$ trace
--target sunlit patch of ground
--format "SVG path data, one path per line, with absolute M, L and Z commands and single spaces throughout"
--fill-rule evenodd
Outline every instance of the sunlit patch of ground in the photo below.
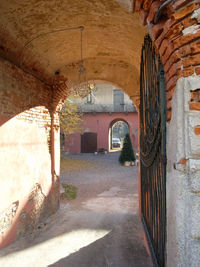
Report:
M 73 230 L 69 232 L 63 233 L 47 240 L 30 247 L 24 248 L 20 251 L 10 254 L 6 255 L 2 258 L 0 258 L 0 266 L 11 267 L 44 267 L 54 263 L 61 259 L 79 251 L 81 248 L 86 247 L 91 244 L 107 235 L 111 231 L 104 229 L 90 229 L 85 228 Z M 24 241 L 22 239 L 21 243 Z
M 89 160 L 75 159 L 70 158 L 66 155 L 62 154 L 61 157 L 61 171 L 64 172 L 79 172 L 84 170 L 88 170 L 90 168 L 94 166 L 94 163 L 90 162 Z
M 108 152 L 120 152 L 122 149 L 123 148 L 113 148 Z
M 138 166 L 127 167 L 121 166 L 118 161 L 119 156 L 119 152 L 114 153 L 100 154 L 63 155 L 61 159 L 61 166 L 62 170 L 61 179 L 61 193 L 67 194 L 60 202 L 60 208 L 57 212 L 46 219 L 43 226 L 24 238 L 19 239 L 6 248 L 0 251 L 0 266 L 19 267 L 43 267 L 50 266 L 58 267 L 62 266 L 67 267 L 104 267 L 108 266 L 119 267 L 152 267 L 150 258 L 146 251 L 143 238 L 144 234 L 140 219 L 138 215 Z

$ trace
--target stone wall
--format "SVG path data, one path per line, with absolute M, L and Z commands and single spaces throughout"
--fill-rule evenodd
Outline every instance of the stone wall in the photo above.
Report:
M 59 149 L 59 141 L 58 120 L 52 111 L 52 89 L 21 70 L 7 61 L 0 59 L 0 160 L 1 164 L 0 171 L 0 248 L 6 246 L 16 238 L 23 235 L 32 233 L 38 226 L 43 218 L 48 216 L 58 208 L 59 202 L 59 182 L 58 178 L 59 174 L 59 153 L 54 151 Z
M 168 138 L 167 147 L 168 164 L 167 165 L 167 267 L 176 266 L 185 267 L 189 266 L 194 267 L 200 266 L 200 259 L 199 255 L 200 249 L 200 192 L 200 137 L 199 133 L 200 119 L 200 114 L 198 110 L 191 110 L 191 99 L 195 93 L 199 91 L 200 83 L 200 77 L 190 77 L 186 78 L 179 78 L 172 102 L 172 117 L 171 122 L 168 126 L 167 133 Z

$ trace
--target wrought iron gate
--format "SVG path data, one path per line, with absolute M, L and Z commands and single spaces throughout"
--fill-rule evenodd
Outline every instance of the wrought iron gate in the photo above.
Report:
M 164 267 L 165 265 L 165 252 L 166 230 L 166 123 L 165 100 L 165 89 L 164 72 L 158 56 L 156 55 L 154 47 L 149 36 L 146 36 L 142 49 L 141 60 L 140 89 L 140 137 L 141 189 L 141 199 L 142 219 L 151 251 L 155 266 Z

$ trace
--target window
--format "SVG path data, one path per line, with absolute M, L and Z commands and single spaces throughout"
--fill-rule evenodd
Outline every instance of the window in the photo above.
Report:
M 114 111 L 117 112 L 123 112 L 124 110 L 124 94 L 121 90 L 117 89 L 116 88 L 113 92 Z

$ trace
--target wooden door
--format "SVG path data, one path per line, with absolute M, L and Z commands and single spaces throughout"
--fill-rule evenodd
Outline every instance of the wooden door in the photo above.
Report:
M 81 135 L 81 153 L 94 153 L 97 149 L 97 133 L 88 132 Z

